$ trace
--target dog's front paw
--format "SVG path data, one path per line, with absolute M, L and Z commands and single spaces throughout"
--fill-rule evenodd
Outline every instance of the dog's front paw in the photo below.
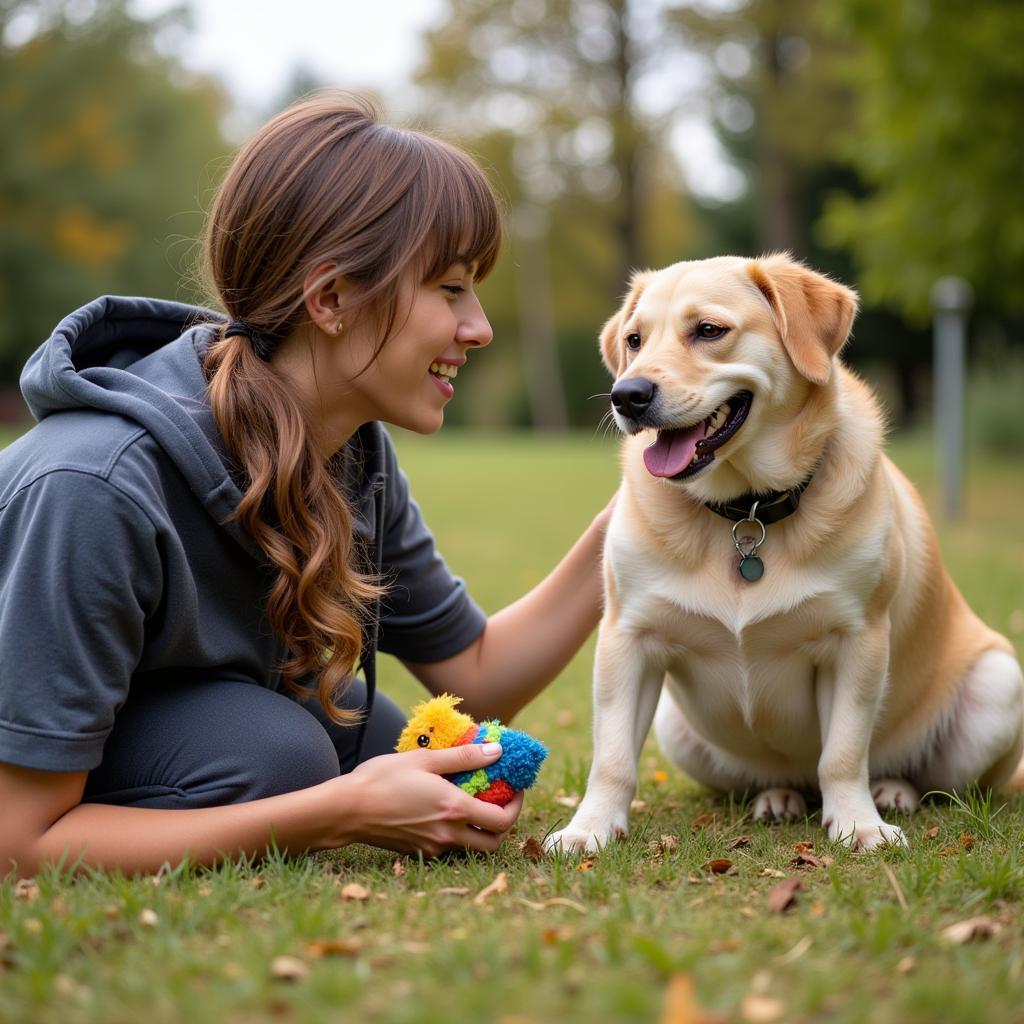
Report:
M 880 779 L 871 784 L 871 788 L 873 800 L 879 811 L 893 810 L 905 813 L 911 813 L 916 810 L 920 802 L 920 798 L 915 788 L 905 781 L 898 779 Z
M 601 818 L 594 818 L 577 814 L 565 829 L 553 833 L 544 840 L 544 848 L 546 852 L 578 853 L 591 853 L 597 851 L 613 839 L 627 835 L 627 825 L 625 817 L 608 820 Z
M 845 844 L 855 851 L 870 850 L 886 845 L 903 846 L 908 845 L 905 835 L 899 827 L 888 824 L 875 814 L 873 818 L 868 817 L 856 820 L 850 817 L 838 815 L 826 815 L 824 823 L 830 839 Z
M 777 787 L 764 790 L 755 798 L 751 813 L 753 820 L 757 821 L 788 820 L 797 819 L 806 817 L 806 804 L 802 795 L 797 791 L 786 788 Z

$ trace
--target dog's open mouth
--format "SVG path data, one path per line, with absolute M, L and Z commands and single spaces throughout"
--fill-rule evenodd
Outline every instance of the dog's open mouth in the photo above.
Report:
M 714 452 L 731 438 L 743 424 L 751 406 L 752 394 L 748 391 L 742 391 L 722 404 L 708 417 L 689 427 L 658 430 L 657 439 L 644 450 L 644 464 L 652 476 L 679 480 L 690 477 L 714 461 Z

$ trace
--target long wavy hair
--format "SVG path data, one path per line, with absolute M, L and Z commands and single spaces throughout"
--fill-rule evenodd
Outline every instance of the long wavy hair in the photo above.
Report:
M 345 322 L 366 317 L 378 333 L 377 353 L 398 328 L 399 287 L 409 273 L 433 281 L 458 259 L 476 260 L 478 280 L 491 271 L 501 243 L 501 218 L 494 192 L 478 166 L 464 152 L 432 136 L 384 124 L 372 102 L 355 94 L 319 93 L 286 109 L 260 130 L 237 155 L 219 188 L 208 217 L 203 244 L 204 277 L 213 300 L 234 320 L 244 321 L 257 341 L 243 335 L 215 338 L 203 361 L 213 415 L 226 447 L 244 477 L 243 497 L 234 514 L 277 570 L 266 603 L 267 618 L 289 653 L 280 668 L 285 685 L 302 696 L 316 693 L 329 717 L 346 724 L 359 716 L 338 706 L 362 649 L 364 628 L 382 589 L 377 578 L 359 566 L 353 538 L 353 516 L 340 485 L 315 444 L 316 427 L 272 364 L 275 344 L 310 324 L 304 301 L 337 277 L 356 285 L 356 300 L 345 311 Z M 333 268 L 304 289 L 310 271 L 325 263 Z

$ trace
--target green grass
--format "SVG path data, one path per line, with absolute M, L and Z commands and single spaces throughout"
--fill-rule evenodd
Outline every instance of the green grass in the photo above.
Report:
M 817 818 L 783 828 L 745 822 L 743 808 L 700 790 L 666 766 L 652 743 L 644 750 L 632 835 L 594 858 L 528 861 L 518 847 L 525 836 L 541 837 L 573 813 L 560 800 L 582 794 L 589 761 L 591 643 L 517 722 L 554 748 L 519 821 L 519 833 L 495 858 L 457 857 L 428 865 L 407 859 L 396 876 L 393 855 L 360 846 L 318 857 L 168 874 L 156 881 L 99 875 L 69 882 L 52 873 L 38 880 L 38 894 L 0 887 L 0 1022 L 217 1022 L 353 1020 L 379 1022 L 657 1021 L 672 977 L 690 976 L 700 1005 L 727 1021 L 744 1021 L 743 1000 L 753 993 L 776 1000 L 781 1020 L 921 1024 L 1024 1021 L 1024 799 L 966 794 L 960 801 L 929 804 L 905 824 L 911 848 L 857 856 L 826 842 Z M 403 463 L 446 557 L 487 610 L 495 610 L 540 579 L 609 496 L 617 479 L 615 443 L 589 436 L 555 439 L 461 433 L 399 440 Z M 968 518 L 939 530 L 947 562 L 969 600 L 987 620 L 1019 642 L 1024 629 L 1024 546 L 1019 527 L 1024 488 L 1021 463 L 985 461 L 970 466 Z M 933 468 L 928 444 L 911 439 L 895 445 L 894 458 L 933 500 Z M 979 915 L 994 917 L 1002 929 L 990 939 L 952 946 L 939 935 L 948 924 Z M 768 868 L 803 878 L 794 908 L 782 915 L 768 909 L 768 894 L 780 879 L 761 875 Z M 422 695 L 399 665 L 385 663 L 380 684 L 406 705 Z M 298 956 L 309 968 L 302 981 L 274 980 L 270 964 L 280 955 Z M 802 869 L 792 865 L 794 843 L 807 838 L 832 864 Z M 354 940 L 342 955 L 314 957 L 308 943 L 341 938 Z M 471 899 L 501 872 L 507 873 L 508 889 L 476 907 Z M 367 900 L 345 900 L 341 888 L 354 881 L 370 890 Z M 706 865 L 716 857 L 734 861 L 730 875 L 712 875 Z

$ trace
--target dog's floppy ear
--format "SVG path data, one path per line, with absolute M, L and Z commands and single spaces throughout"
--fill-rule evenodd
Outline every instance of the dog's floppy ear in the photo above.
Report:
M 858 300 L 855 292 L 823 275 L 810 270 L 784 253 L 777 253 L 751 262 L 747 268 L 751 278 L 770 304 L 775 315 L 781 339 L 791 360 L 799 373 L 814 384 L 823 385 L 830 379 L 833 359 L 847 339 L 857 310 Z
M 632 314 L 647 283 L 653 275 L 653 271 L 635 271 L 630 280 L 630 289 L 619 310 L 605 323 L 600 336 L 600 346 L 604 362 L 612 376 L 617 378 L 625 366 L 625 351 L 622 330 L 626 322 Z

